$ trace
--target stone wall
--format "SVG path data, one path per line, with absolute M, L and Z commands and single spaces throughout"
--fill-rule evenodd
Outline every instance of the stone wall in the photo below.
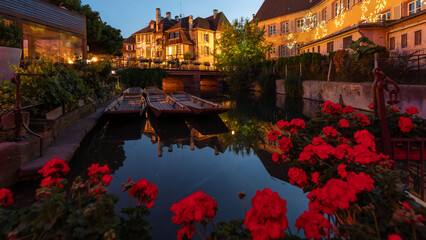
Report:
M 369 110 L 368 106 L 373 100 L 372 83 L 327 82 L 323 81 L 315 81 L 303 81 L 304 94 L 303 98 L 320 101 L 327 100 L 345 105 L 349 105 L 362 110 Z M 400 89 L 400 93 L 397 95 L 401 102 L 394 106 L 404 109 L 413 106 L 418 108 L 421 117 L 426 118 L 426 85 L 399 85 Z M 276 80 L 276 85 L 277 93 L 285 94 L 284 87 L 284 80 Z M 389 94 L 385 94 L 386 99 Z

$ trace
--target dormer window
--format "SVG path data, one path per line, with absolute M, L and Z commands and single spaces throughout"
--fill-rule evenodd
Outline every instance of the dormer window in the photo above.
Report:
M 175 38 L 179 38 L 179 32 L 177 32 L 174 34 Z
M 154 29 L 154 24 L 150 24 L 150 28 L 153 29 Z
M 174 37 L 174 33 L 170 33 L 169 35 L 169 39 L 173 39 Z

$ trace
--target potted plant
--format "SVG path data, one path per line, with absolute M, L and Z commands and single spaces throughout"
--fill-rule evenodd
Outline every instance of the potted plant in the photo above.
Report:
M 0 18 L 0 80 L 4 79 L 8 80 L 13 73 L 9 65 L 19 65 L 22 50 L 21 47 L 23 36 L 22 30 L 14 24 L 7 24 L 4 20 Z

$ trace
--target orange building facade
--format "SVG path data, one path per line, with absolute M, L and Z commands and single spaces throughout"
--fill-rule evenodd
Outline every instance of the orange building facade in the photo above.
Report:
M 348 49 L 351 41 L 365 36 L 377 44 L 388 48 L 390 52 L 397 52 L 401 53 L 408 52 L 426 53 L 426 0 L 416 0 L 407 1 L 399 0 L 287 0 L 283 1 L 277 0 L 265 0 L 263 4 L 255 16 L 259 21 L 259 26 L 265 28 L 267 41 L 272 42 L 273 46 L 268 55 L 268 59 L 292 56 L 306 52 L 313 52 L 325 54 L 341 49 Z

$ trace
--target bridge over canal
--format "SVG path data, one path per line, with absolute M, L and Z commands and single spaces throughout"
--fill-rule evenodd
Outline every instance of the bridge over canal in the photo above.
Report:
M 224 78 L 224 74 L 218 71 L 194 70 L 181 70 L 167 69 L 167 77 L 163 79 L 163 89 L 166 93 L 178 90 L 190 92 L 194 94 L 204 92 L 204 90 L 213 91 L 217 91 L 221 87 L 220 81 Z

